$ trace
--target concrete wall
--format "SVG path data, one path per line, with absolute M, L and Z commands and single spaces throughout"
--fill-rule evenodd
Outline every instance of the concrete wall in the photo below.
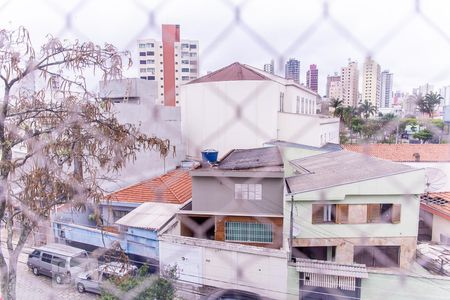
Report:
M 278 113 L 278 140 L 307 145 L 316 147 L 320 147 L 327 143 L 332 143 L 339 144 L 339 119 L 335 118 L 329 118 L 324 116 L 312 115 L 306 115 L 291 113 Z
M 295 113 L 297 96 L 301 98 L 316 99 L 316 95 L 303 89 L 291 86 L 287 87 L 280 83 L 269 80 L 250 80 L 246 81 L 229 81 L 188 84 L 181 87 L 182 128 L 187 154 L 194 157 L 200 157 L 200 150 L 211 148 L 218 150 L 223 154 L 234 148 L 248 148 L 261 147 L 265 142 L 278 138 L 277 113 L 280 109 L 280 93 L 284 94 L 283 108 L 285 112 Z
M 136 161 L 131 161 L 117 174 L 115 183 L 107 182 L 104 183 L 104 187 L 109 191 L 113 191 L 149 178 L 163 174 L 170 170 L 175 169 L 185 157 L 185 153 L 181 136 L 181 115 L 180 108 L 176 107 L 166 107 L 154 104 L 157 96 L 156 91 L 156 82 L 139 79 L 125 79 L 121 80 L 114 80 L 108 83 L 100 83 L 100 95 L 112 97 L 119 99 L 130 98 L 130 101 L 124 101 L 120 103 L 115 103 L 112 109 L 121 123 L 129 123 L 138 126 L 141 132 L 149 136 L 153 136 L 169 140 L 171 146 L 174 146 L 176 150 L 175 155 L 172 151 L 168 156 L 164 158 L 156 151 L 152 150 L 142 151 L 136 155 Z M 131 101 L 131 98 L 138 98 L 138 100 Z
M 440 235 L 443 234 L 448 237 L 450 237 L 450 221 L 437 215 L 433 215 L 432 228 L 432 241 L 439 242 L 440 242 Z
M 191 282 L 200 286 L 207 285 L 222 288 L 229 288 L 253 291 L 261 295 L 275 299 L 285 299 L 287 284 L 287 260 L 286 251 L 269 249 L 191 238 L 162 235 L 160 239 L 160 264 L 161 268 L 167 265 L 176 265 L 180 268 L 179 279 L 185 283 Z
M 450 292 L 450 278 L 442 276 L 435 276 L 419 274 L 392 274 L 377 272 L 370 271 L 368 279 L 362 279 L 361 295 L 361 299 L 366 300 L 391 299 L 401 300 L 420 299 L 448 299 Z
M 192 200 L 192 210 L 197 211 L 228 213 L 234 212 L 254 214 L 254 213 L 283 214 L 283 199 L 284 185 L 282 178 L 249 178 L 227 177 L 216 177 L 192 176 Z M 234 185 L 244 183 L 258 183 L 262 184 L 262 200 L 239 200 L 235 199 Z

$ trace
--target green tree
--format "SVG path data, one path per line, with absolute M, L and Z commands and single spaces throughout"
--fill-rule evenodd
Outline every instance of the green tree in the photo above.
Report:
M 16 283 L 18 258 L 30 233 L 48 218 L 54 206 L 62 204 L 79 209 L 85 208 L 87 203 L 98 203 L 104 196 L 97 177 L 100 171 L 106 180 L 111 173 L 118 171 L 142 149 L 155 149 L 165 156 L 169 150 L 168 141 L 144 135 L 133 125 L 119 123 L 111 110 L 112 102 L 99 99 L 89 91 L 84 76 L 94 70 L 106 80 L 120 78 L 124 67 L 123 60 L 128 61 L 129 54 L 118 50 L 110 44 L 102 46 L 89 43 L 64 41 L 51 37 L 36 51 L 32 44 L 28 31 L 22 27 L 12 31 L 0 30 L 0 81 L 4 96 L 0 104 L 0 183 L 2 187 L 0 191 L 0 218 L 6 229 L 6 234 L 0 237 L 0 242 L 6 246 L 8 256 L 0 247 L 0 276 L 2 299 L 16 300 Z M 25 88 L 30 76 L 39 81 L 31 91 Z M 20 156 L 13 155 L 14 148 L 24 146 L 26 153 Z
M 420 140 L 423 143 L 425 143 L 433 138 L 433 134 L 430 130 L 426 129 L 424 129 L 418 132 L 414 133 L 413 137 Z
M 424 96 L 426 97 L 418 97 L 416 103 L 418 107 L 420 112 L 428 114 L 431 119 L 436 108 L 444 98 L 438 93 L 432 92 L 429 93 Z
M 377 111 L 377 107 L 373 105 L 369 102 L 366 100 L 365 102 L 361 103 L 360 104 L 358 108 L 359 112 L 362 114 L 365 119 L 367 119 L 371 116 L 375 115 Z

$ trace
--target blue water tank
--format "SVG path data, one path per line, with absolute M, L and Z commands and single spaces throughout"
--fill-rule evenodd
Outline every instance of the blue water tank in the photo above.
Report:
M 218 155 L 218 151 L 213 149 L 208 149 L 201 152 L 202 156 L 202 160 L 206 162 L 214 163 L 217 162 Z

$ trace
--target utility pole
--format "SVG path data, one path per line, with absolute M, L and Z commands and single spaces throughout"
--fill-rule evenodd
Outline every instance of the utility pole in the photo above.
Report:
M 295 196 L 291 195 L 291 201 L 290 218 L 290 222 L 289 239 L 289 263 L 292 259 L 293 239 L 293 217 L 294 197 Z

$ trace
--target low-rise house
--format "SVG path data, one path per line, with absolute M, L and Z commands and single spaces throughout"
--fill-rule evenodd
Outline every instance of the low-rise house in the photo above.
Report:
M 207 286 L 248 290 L 275 299 L 282 299 L 286 298 L 287 276 L 287 252 L 283 247 L 283 226 L 284 182 L 283 161 L 277 146 L 253 149 L 233 150 L 227 154 L 218 162 L 208 163 L 190 172 L 192 179 L 192 205 L 178 211 L 181 235 L 160 234 L 160 264 L 162 269 L 167 265 L 177 265 L 179 269 L 179 281 L 200 287 Z
M 100 204 L 101 219 L 104 226 L 96 226 L 92 224 L 82 224 L 82 220 L 86 221 L 77 214 L 63 211 L 53 217 L 52 224 L 55 236 L 59 241 L 89 250 L 93 250 L 97 248 L 109 248 L 114 243 L 119 243 L 123 250 L 132 258 L 142 261 L 157 261 L 159 256 L 158 235 L 161 231 L 179 232 L 179 226 L 177 228 L 175 215 L 178 210 L 189 202 L 192 192 L 192 185 L 188 170 L 177 169 L 165 174 L 133 185 L 108 195 L 108 200 Z
M 182 210 L 178 213 L 181 229 L 181 235 L 235 243 L 239 243 L 278 249 L 282 247 L 284 175 L 282 158 L 277 146 L 251 149 L 239 149 L 233 150 L 223 157 L 221 161 L 212 165 L 207 164 L 190 172 L 192 179 L 192 208 L 188 210 Z
M 348 151 L 340 151 L 326 153 L 290 161 L 296 170 L 296 174 L 286 179 L 289 195 L 285 211 L 285 232 L 292 232 L 292 258 L 308 258 L 333 261 L 343 264 L 361 263 L 371 267 L 407 267 L 414 260 L 417 240 L 417 227 L 419 216 L 419 196 L 424 190 L 424 170 Z M 289 215 L 293 216 L 291 224 Z
M 436 193 L 426 193 L 421 196 L 420 212 L 419 231 L 418 239 L 421 241 L 430 241 L 450 245 L 450 192 L 440 192 Z

